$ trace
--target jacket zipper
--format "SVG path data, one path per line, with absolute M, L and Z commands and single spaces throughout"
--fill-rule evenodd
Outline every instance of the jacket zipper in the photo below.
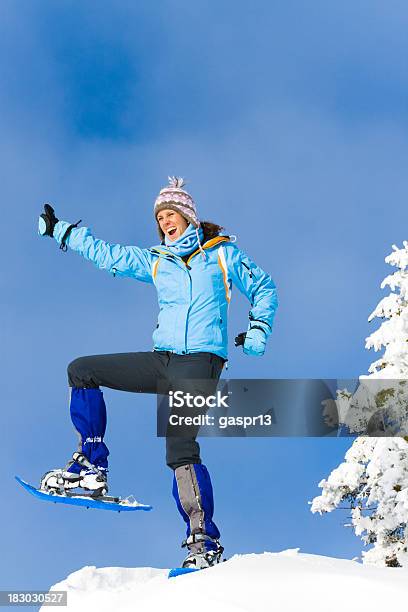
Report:
M 185 353 L 187 353 L 187 342 L 189 313 L 191 308 L 192 298 L 192 281 L 191 276 L 188 270 L 192 269 L 186 264 L 187 268 L 186 271 L 188 275 L 189 279 L 189 290 L 190 294 L 189 305 L 187 312 L 186 318 L 185 333 L 185 337 L 184 342 L 185 346 L 184 347 Z
M 243 262 L 242 261 L 242 265 L 248 270 L 249 276 L 252 280 L 253 276 L 252 272 L 251 270 L 248 265 L 247 265 Z
M 184 345 L 184 349 L 183 353 L 186 354 L 187 350 L 187 345 L 188 323 L 188 316 L 191 308 L 192 298 L 192 285 L 191 276 L 189 272 L 191 268 L 181 257 L 168 253 L 159 252 L 159 256 L 166 258 L 166 259 L 175 261 L 176 263 L 180 262 L 184 265 L 181 266 L 187 273 L 189 278 L 189 291 L 190 295 L 189 306 L 187 311 L 185 327 Z

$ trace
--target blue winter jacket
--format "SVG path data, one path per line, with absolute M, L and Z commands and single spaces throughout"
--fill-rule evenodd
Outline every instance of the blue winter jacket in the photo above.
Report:
M 182 258 L 175 255 L 164 245 L 146 248 L 108 243 L 93 236 L 88 227 L 73 228 L 66 244 L 102 269 L 106 269 L 115 276 L 127 276 L 156 286 L 160 310 L 156 329 L 153 335 L 154 349 L 182 354 L 208 351 L 227 359 L 227 323 L 228 309 L 233 283 L 252 303 L 248 318 L 263 329 L 267 337 L 270 334 L 277 305 L 276 287 L 270 276 L 260 268 L 226 236 L 218 236 L 203 243 L 206 259 L 200 250 L 193 252 L 185 263 Z M 59 220 L 54 229 L 54 238 L 60 243 L 69 223 Z

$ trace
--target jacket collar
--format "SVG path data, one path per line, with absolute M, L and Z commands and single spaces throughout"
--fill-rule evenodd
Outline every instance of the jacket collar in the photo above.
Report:
M 206 241 L 202 246 L 203 249 L 209 249 L 223 242 L 229 242 L 230 240 L 229 236 L 218 236 Z M 176 255 L 169 249 L 165 245 L 159 244 L 161 245 L 154 246 L 149 249 L 152 252 L 157 253 L 161 255 L 178 258 L 180 257 Z M 199 248 L 188 257 L 187 264 L 194 256 L 200 252 Z

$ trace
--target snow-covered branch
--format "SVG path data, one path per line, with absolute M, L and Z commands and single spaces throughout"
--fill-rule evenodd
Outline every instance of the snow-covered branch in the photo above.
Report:
M 404 241 L 402 249 L 393 246 L 393 252 L 386 258 L 386 262 L 399 269 L 384 279 L 380 287 L 390 286 L 392 293 L 381 300 L 369 317 L 369 321 L 379 317 L 382 321 L 381 326 L 366 339 L 366 349 L 384 350 L 383 355 L 371 364 L 368 375 L 360 376 L 360 385 L 354 394 L 350 393 L 345 389 L 339 392 L 336 402 L 340 423 L 346 424 L 349 431 L 357 433 L 369 430 L 368 424 L 380 414 L 385 435 L 396 433 L 398 437 L 361 437 L 356 439 L 346 454 L 344 461 L 319 483 L 322 493 L 311 502 L 311 512 L 321 514 L 339 508 L 341 503 L 348 502 L 351 508 L 351 523 L 356 535 L 360 536 L 365 545 L 372 545 L 370 549 L 362 553 L 364 563 L 386 566 L 408 566 L 408 330 L 408 241 Z

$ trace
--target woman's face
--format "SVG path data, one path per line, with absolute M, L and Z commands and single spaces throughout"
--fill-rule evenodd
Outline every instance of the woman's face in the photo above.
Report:
M 185 230 L 188 226 L 188 223 L 184 217 L 179 213 L 171 209 L 164 209 L 159 212 L 157 216 L 157 220 L 161 229 L 165 235 L 172 241 L 176 240 L 183 234 Z

